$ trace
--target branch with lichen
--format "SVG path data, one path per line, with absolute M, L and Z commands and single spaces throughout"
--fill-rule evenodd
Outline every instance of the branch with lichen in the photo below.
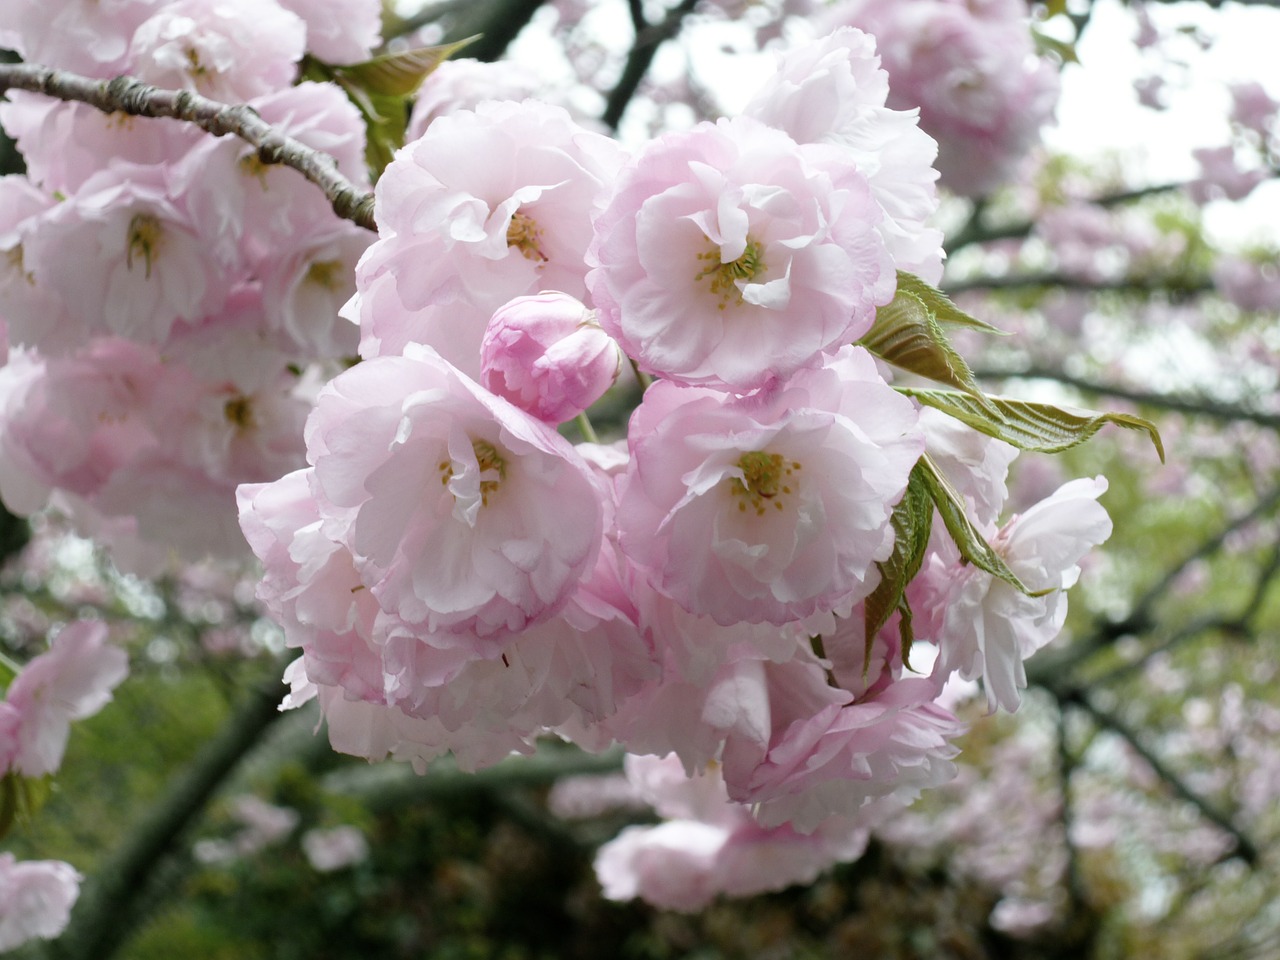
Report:
M 0 94 L 12 89 L 28 90 L 61 100 L 86 103 L 108 114 L 117 112 L 134 116 L 172 118 L 189 122 L 215 136 L 234 135 L 256 148 L 258 160 L 266 164 L 280 164 L 293 168 L 324 191 L 336 214 L 374 232 L 373 195 L 360 189 L 338 171 L 334 158 L 286 135 L 263 119 L 251 106 L 221 103 L 191 92 L 162 89 L 128 76 L 99 80 L 30 63 L 0 64 Z

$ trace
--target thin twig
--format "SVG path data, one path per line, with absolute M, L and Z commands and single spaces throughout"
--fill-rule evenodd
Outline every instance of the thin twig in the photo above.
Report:
M 161 89 L 129 76 L 98 80 L 25 62 L 21 64 L 0 64 L 0 94 L 12 88 L 37 92 L 60 100 L 86 103 L 106 113 L 121 112 L 132 116 L 173 118 L 191 123 L 218 137 L 231 133 L 255 147 L 261 163 L 288 165 L 322 189 L 337 215 L 375 232 L 373 194 L 364 192 L 338 171 L 334 158 L 286 135 L 262 119 L 249 105 L 231 105 L 206 98 L 192 92 Z

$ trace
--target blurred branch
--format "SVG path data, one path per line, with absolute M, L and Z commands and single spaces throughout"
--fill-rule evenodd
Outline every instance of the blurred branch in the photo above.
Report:
M 33 64 L 0 64 L 0 93 L 16 88 L 40 93 L 60 100 L 83 102 L 109 114 L 119 112 L 135 116 L 172 118 L 190 122 L 217 137 L 231 133 L 258 149 L 258 159 L 265 164 L 282 164 L 293 168 L 322 189 L 337 215 L 375 232 L 372 195 L 362 192 L 339 172 L 333 158 L 285 135 L 263 120 L 251 106 L 220 103 L 187 91 L 164 90 L 147 84 L 133 77 L 120 76 L 106 82 Z
M 510 44 L 533 17 L 545 0 L 470 0 L 457 8 L 463 12 L 451 23 L 442 41 L 445 45 L 480 34 L 479 38 L 467 46 L 466 56 L 483 61 L 495 61 L 503 55 Z
M 943 282 L 942 289 L 950 296 L 972 291 L 1054 288 L 1088 291 L 1111 291 L 1145 293 L 1167 292 L 1178 295 L 1189 295 L 1212 291 L 1215 287 L 1206 279 L 1190 279 L 1176 276 L 1166 277 L 1128 277 L 1111 280 L 1095 280 L 1052 272 L 1016 273 L 1000 276 L 977 276 L 963 280 Z
M 1280 429 L 1280 413 L 1271 413 L 1236 404 L 1225 403 L 1207 398 L 1156 393 L 1085 378 L 1047 367 L 1035 366 L 1008 368 L 974 366 L 974 374 L 980 379 L 1037 379 L 1054 381 L 1088 393 L 1118 398 L 1140 404 L 1193 416 L 1201 416 L 1229 422 L 1249 422 L 1273 429 Z
M 1202 817 L 1229 835 L 1235 843 L 1234 852 L 1251 867 L 1256 866 L 1259 856 L 1256 845 L 1230 818 L 1223 814 L 1196 793 L 1152 751 L 1145 746 L 1137 733 L 1115 715 L 1101 708 L 1081 689 L 1065 689 L 1055 683 L 1043 684 L 1058 700 L 1060 704 L 1077 707 L 1091 717 L 1093 721 L 1124 739 L 1174 795 L 1195 807 Z
M 635 40 L 618 82 L 608 96 L 602 121 L 610 130 L 616 130 L 627 107 L 633 98 L 649 68 L 660 45 L 678 35 L 684 19 L 696 6 L 698 0 L 683 0 L 670 10 L 659 24 L 647 24 L 641 29 L 637 29 Z
M 990 226 L 985 223 L 987 206 L 984 202 L 978 202 L 966 222 L 953 236 L 944 242 L 944 250 L 950 255 L 967 246 L 1003 240 L 1026 238 L 1032 233 L 1039 219 L 1028 219 Z M 1089 205 L 1104 208 L 1109 208 L 1137 201 L 1151 196 L 1168 193 L 1187 188 L 1195 181 L 1176 181 L 1123 190 L 1093 198 L 1068 198 L 1066 202 L 1073 205 Z M 1270 175 L 1274 178 L 1280 178 L 1280 168 L 1271 168 Z
M 136 906 L 159 867 L 201 813 L 217 789 L 281 713 L 276 709 L 282 695 L 280 668 L 273 671 L 272 679 L 246 698 L 214 739 L 209 741 L 184 772 L 126 838 L 124 844 L 102 863 L 86 885 L 66 933 L 49 945 L 47 955 L 56 960 L 107 960 L 125 941 L 139 917 Z

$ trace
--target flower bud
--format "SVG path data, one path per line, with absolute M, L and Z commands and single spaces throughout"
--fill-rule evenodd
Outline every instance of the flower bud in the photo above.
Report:
M 482 383 L 490 390 L 546 423 L 559 424 L 579 415 L 604 394 L 618 377 L 622 354 L 614 341 L 596 322 L 595 313 L 573 297 L 557 291 L 545 291 L 537 295 L 517 297 L 498 309 L 490 319 L 481 348 Z

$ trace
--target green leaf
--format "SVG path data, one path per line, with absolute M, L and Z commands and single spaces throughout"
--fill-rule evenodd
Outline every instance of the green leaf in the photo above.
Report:
M 890 303 L 878 309 L 874 326 L 859 342 L 871 352 L 887 362 L 916 375 L 946 384 L 973 396 L 980 404 L 984 402 L 984 396 L 967 364 L 951 345 L 943 329 L 943 323 L 997 333 L 1001 331 L 960 311 L 946 296 L 914 275 L 898 272 L 898 291 Z
M 443 61 L 476 38 L 472 37 L 458 42 L 383 55 L 361 63 L 346 65 L 330 65 L 309 57 L 303 59 L 301 74 L 303 79 L 337 83 L 361 113 L 366 125 L 366 161 L 371 181 L 375 183 L 404 141 L 409 112 L 409 102 L 423 81 Z
M 400 52 L 385 54 L 357 64 L 330 66 L 333 78 L 344 84 L 349 83 L 370 94 L 392 97 L 409 97 L 414 95 L 425 78 L 454 53 L 478 39 L 477 35 L 453 43 L 419 48 Z
M 896 610 L 900 613 L 900 632 L 903 642 L 903 657 L 906 662 L 911 642 L 911 613 L 905 599 L 905 588 L 917 574 L 923 561 L 932 525 L 933 504 L 928 483 L 918 465 L 911 473 L 905 494 L 894 510 L 891 519 L 895 535 L 893 552 L 888 559 L 877 563 L 881 581 L 864 603 L 865 647 L 863 673 L 869 669 L 872 649 L 877 633 Z
M 928 455 L 924 454 L 916 466 L 939 514 L 964 559 L 980 569 L 1010 584 L 1028 596 L 1042 596 L 1052 591 L 1031 591 L 1011 570 L 1000 555 L 990 546 L 985 537 L 968 516 L 963 498 Z
M 968 314 L 955 305 L 946 294 L 915 275 L 900 270 L 897 274 L 898 292 L 910 294 L 920 299 L 933 313 L 939 322 L 964 327 L 999 336 L 1007 336 L 1005 332 L 994 326 Z
M 952 416 L 983 433 L 1002 440 L 1022 450 L 1046 453 L 1058 453 L 1079 445 L 1090 439 L 1106 424 L 1147 431 L 1162 462 L 1166 459 L 1158 429 L 1149 420 L 1125 414 L 1076 411 L 1057 406 L 989 395 L 980 403 L 967 394 L 948 391 L 899 388 L 902 393 Z

